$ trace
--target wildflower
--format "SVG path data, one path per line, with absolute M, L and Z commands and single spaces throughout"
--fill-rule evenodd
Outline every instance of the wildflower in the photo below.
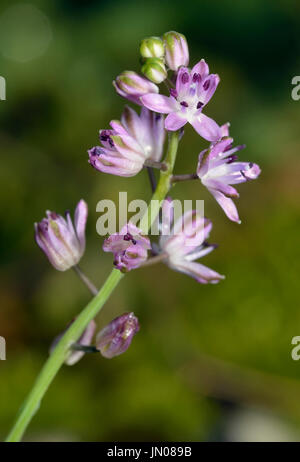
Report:
M 134 313 L 125 313 L 112 321 L 97 334 L 96 339 L 96 345 L 103 357 L 110 359 L 123 353 L 129 348 L 134 335 L 138 332 L 139 328 L 138 319 L 134 315 Z
M 122 272 L 127 272 L 140 266 L 147 258 L 147 250 L 151 248 L 149 237 L 142 236 L 141 231 L 136 226 L 129 222 L 122 229 L 120 233 L 115 233 L 111 235 L 104 241 L 103 248 L 104 252 L 112 252 L 114 255 L 114 266 Z
M 46 211 L 47 218 L 42 219 L 40 223 L 35 223 L 35 238 L 37 243 L 46 255 L 51 263 L 57 270 L 64 271 L 77 264 L 83 255 L 85 248 L 85 230 L 88 212 L 87 204 L 84 200 L 80 200 L 76 207 L 74 220 L 75 226 L 74 228 L 69 211 L 66 212 L 66 219 L 54 212 Z
M 261 170 L 257 164 L 246 162 L 238 162 L 236 152 L 246 147 L 242 145 L 232 148 L 233 139 L 228 136 L 223 136 L 223 138 L 200 153 L 197 168 L 197 174 L 203 184 L 215 198 L 230 220 L 241 223 L 240 221 L 237 209 L 232 199 L 239 197 L 237 190 L 231 185 L 241 183 L 255 179 L 259 176 Z M 221 126 L 222 133 L 228 134 L 228 124 Z
M 90 346 L 96 329 L 96 324 L 93 319 L 88 325 L 81 336 L 77 342 L 74 346 L 77 347 L 82 347 L 83 349 Z M 74 349 L 73 351 L 71 346 L 67 359 L 65 360 L 65 364 L 72 366 L 76 363 L 84 356 L 85 352 L 79 349 L 78 350 Z M 75 319 L 68 325 L 68 328 L 62 333 L 57 336 L 52 343 L 50 350 L 50 354 L 51 354 L 59 341 L 62 337 L 66 331 L 74 321 Z
M 179 129 L 189 122 L 200 135 L 206 140 L 216 142 L 220 137 L 220 128 L 215 121 L 202 113 L 204 106 L 209 102 L 215 91 L 220 80 L 218 74 L 209 74 L 209 67 L 203 59 L 190 70 L 188 67 L 181 67 L 178 72 L 176 83 L 176 89 L 170 89 L 170 97 L 159 94 L 152 93 L 142 96 L 141 100 L 144 105 L 150 109 L 156 112 L 169 114 L 165 120 L 165 127 L 167 130 L 174 131 Z
M 159 161 L 162 155 L 163 147 L 165 136 L 163 117 L 153 113 L 146 108 L 142 108 L 140 116 L 130 107 L 126 107 L 120 121 L 113 120 L 110 124 L 113 129 L 105 130 L 100 130 L 100 139 L 102 146 L 97 146 L 89 150 L 89 163 L 95 168 L 103 172 L 126 177 L 134 176 L 143 168 L 146 160 Z
M 198 211 L 190 210 L 177 219 L 171 230 L 171 234 L 162 234 L 160 240 L 160 247 L 161 253 L 166 255 L 164 262 L 172 269 L 186 274 L 194 278 L 200 283 L 216 283 L 224 277 L 211 269 L 195 261 L 211 252 L 217 246 L 213 245 L 209 245 L 206 241 L 212 228 L 212 224 L 210 220 L 202 217 Z M 170 201 L 164 201 L 162 210 L 163 214 L 163 225 L 166 229 L 172 225 L 173 221 L 173 214 L 170 208 L 171 206 Z
M 141 106 L 140 96 L 150 93 L 158 93 L 158 87 L 147 79 L 139 75 L 133 71 L 124 71 L 113 81 L 113 85 L 119 95 Z
M 187 42 L 185 36 L 175 31 L 171 31 L 164 34 L 163 38 L 165 46 L 166 62 L 169 68 L 174 71 L 177 71 L 180 66 L 187 66 L 189 62 L 189 52 Z

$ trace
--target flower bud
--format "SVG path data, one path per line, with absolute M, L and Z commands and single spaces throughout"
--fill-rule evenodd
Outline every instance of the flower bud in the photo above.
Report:
M 134 315 L 134 313 L 125 313 L 112 321 L 97 334 L 96 339 L 96 345 L 103 357 L 110 359 L 123 353 L 127 350 L 130 345 L 134 335 L 139 331 L 139 326 L 138 319 Z
M 140 53 L 143 58 L 163 58 L 164 56 L 164 44 L 161 38 L 157 37 L 150 37 L 143 40 L 142 41 L 140 47 Z
M 147 78 L 153 82 L 158 84 L 162 82 L 166 79 L 167 75 L 167 71 L 166 70 L 163 59 L 159 58 L 148 58 L 145 63 L 142 67 L 142 72 Z
M 83 255 L 85 248 L 85 229 L 88 212 L 87 204 L 82 200 L 80 200 L 75 211 L 75 227 L 74 227 L 68 210 L 66 213 L 66 219 L 54 212 L 46 211 L 47 218 L 42 219 L 40 223 L 35 223 L 35 239 L 40 248 L 44 251 L 50 262 L 57 270 L 64 271 L 77 264 Z
M 133 71 L 125 71 L 117 77 L 113 84 L 118 94 L 133 102 L 137 104 L 142 105 L 140 98 L 143 95 L 150 93 L 158 93 L 159 89 L 155 84 L 151 82 L 147 79 L 139 75 Z
M 180 66 L 187 66 L 189 62 L 189 52 L 187 42 L 185 36 L 179 33 L 174 31 L 166 32 L 163 37 L 165 45 L 166 61 L 167 64 L 171 70 L 177 71 Z

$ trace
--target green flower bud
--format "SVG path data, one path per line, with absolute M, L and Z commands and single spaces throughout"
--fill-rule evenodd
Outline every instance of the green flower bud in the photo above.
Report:
M 161 38 L 157 37 L 150 37 L 143 40 L 142 41 L 140 47 L 140 52 L 142 57 L 147 58 L 163 58 L 164 56 L 164 44 Z
M 157 84 L 161 83 L 165 80 L 167 76 L 167 72 L 164 63 L 163 59 L 157 58 L 148 58 L 145 63 L 142 67 L 142 72 L 148 79 Z

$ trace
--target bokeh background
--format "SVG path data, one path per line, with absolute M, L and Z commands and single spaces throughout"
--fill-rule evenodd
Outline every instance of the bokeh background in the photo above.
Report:
M 205 199 L 205 213 L 215 222 L 210 241 L 219 243 L 218 249 L 202 261 L 226 276 L 226 280 L 215 286 L 200 286 L 192 279 L 159 265 L 131 272 L 123 280 L 97 319 L 100 327 L 124 311 L 134 311 L 140 320 L 141 329 L 127 353 L 110 361 L 90 354 L 73 368 L 63 367 L 52 385 L 26 434 L 26 440 L 57 441 L 141 441 L 164 440 L 183 441 L 300 440 L 300 363 L 291 359 L 291 338 L 300 334 L 299 279 L 300 267 L 299 243 L 300 103 L 291 99 L 291 78 L 300 73 L 300 2 L 267 0 L 229 1 L 191 0 L 166 2 L 159 0 L 96 1 L 48 0 L 21 2 L 2 0 L 0 10 L 0 74 L 7 80 L 7 101 L 0 101 L 0 144 L 1 150 L 0 191 L 1 213 L 0 334 L 7 340 L 7 361 L 0 361 L 0 438 L 4 437 L 47 356 L 50 342 L 89 300 L 89 295 L 71 270 L 62 274 L 52 268 L 33 240 L 33 223 L 41 219 L 46 208 L 62 213 L 68 208 L 73 211 L 78 200 L 83 197 L 89 204 L 86 253 L 80 265 L 99 287 L 112 267 L 111 255 L 101 252 L 102 238 L 96 234 L 96 203 L 103 198 L 118 200 L 118 191 L 128 191 L 128 199 L 151 198 L 146 171 L 131 179 L 112 177 L 93 170 L 87 162 L 87 149 L 97 144 L 98 129 L 108 127 L 109 120 L 119 117 L 125 102 L 113 90 L 111 80 L 124 69 L 139 70 L 138 42 L 146 36 L 177 30 L 187 35 L 193 64 L 204 56 L 213 72 L 221 74 L 221 84 L 205 112 L 220 123 L 231 121 L 231 133 L 237 143 L 246 143 L 247 149 L 241 152 L 241 159 L 259 163 L 263 170 L 258 181 L 241 185 L 238 205 L 242 222 L 240 226 L 230 222 L 198 182 L 177 185 L 172 196 L 181 199 Z M 177 173 L 189 173 L 195 169 L 198 151 L 205 145 L 190 127 L 186 127 L 176 167 Z

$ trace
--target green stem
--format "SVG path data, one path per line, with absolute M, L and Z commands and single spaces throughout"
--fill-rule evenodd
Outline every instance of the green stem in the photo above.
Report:
M 16 419 L 15 423 L 6 440 L 8 442 L 15 442 L 20 441 L 27 427 L 35 414 L 38 410 L 42 399 L 54 378 L 66 359 L 67 355 L 72 344 L 76 342 L 81 335 L 88 324 L 99 312 L 113 291 L 124 275 L 119 270 L 113 269 L 100 290 L 78 316 L 63 336 L 50 356 L 44 365 L 33 387 L 21 408 Z M 147 233 L 159 212 L 160 206 L 163 200 L 168 192 L 171 185 L 171 178 L 177 152 L 179 137 L 178 132 L 173 132 L 170 136 L 168 150 L 165 161 L 167 167 L 166 171 L 161 172 L 157 188 L 152 197 L 151 203 L 154 199 L 155 204 L 152 208 L 148 207 L 146 214 L 143 216 L 139 226 L 143 233 Z

